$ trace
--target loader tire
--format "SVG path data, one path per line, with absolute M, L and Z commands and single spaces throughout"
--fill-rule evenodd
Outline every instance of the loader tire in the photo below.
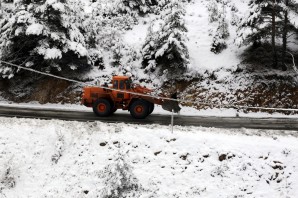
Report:
M 117 108 L 115 107 L 113 107 L 110 114 L 112 115 L 113 114 L 117 111 Z
M 145 119 L 149 114 L 149 106 L 148 102 L 147 102 L 143 100 L 136 100 L 136 101 L 132 103 L 132 106 L 131 104 L 129 111 L 130 109 L 130 113 L 133 118 L 140 119 Z
M 111 108 L 110 115 L 112 115 L 118 110 L 114 103 L 111 101 L 109 101 L 111 105 Z
M 149 106 L 149 115 L 153 113 L 152 112 L 154 111 L 154 104 L 150 102 L 148 102 Z
M 110 115 L 111 113 L 111 106 L 110 102 L 106 99 L 100 98 L 101 99 L 97 99 L 95 103 L 93 105 L 93 111 L 97 116 L 101 117 L 105 117 Z

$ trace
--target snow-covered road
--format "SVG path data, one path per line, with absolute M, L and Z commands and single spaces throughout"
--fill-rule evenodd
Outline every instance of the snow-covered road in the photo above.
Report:
M 111 123 L 119 123 L 142 124 L 144 125 L 153 124 L 170 125 L 171 119 L 169 115 L 154 114 L 142 120 L 134 119 L 129 115 L 129 112 L 125 111 L 119 111 L 113 115 L 108 117 L 98 117 L 93 114 L 91 109 L 78 110 L 62 109 L 40 108 L 9 106 L 4 106 L 0 105 L 0 116 L 9 117 L 34 118 L 45 119 L 54 119 L 76 121 L 82 121 L 86 122 L 93 121 L 99 121 Z M 241 128 L 264 129 L 268 129 L 283 130 L 279 133 L 282 134 L 284 130 L 293 130 L 298 131 L 298 119 L 273 118 L 265 118 L 229 117 L 221 117 L 199 116 L 191 116 L 175 115 L 174 124 L 184 126 L 198 126 L 222 128 Z
M 238 129 L 220 129 L 196 127 L 175 127 L 173 135 L 170 131 L 168 126 L 153 125 L 111 124 L 99 122 L 85 123 L 84 122 L 9 118 L 0 118 L 0 197 L 105 197 L 106 195 L 138 197 L 282 197 L 295 197 L 298 193 L 298 139 L 290 135 L 278 136 L 275 131 Z

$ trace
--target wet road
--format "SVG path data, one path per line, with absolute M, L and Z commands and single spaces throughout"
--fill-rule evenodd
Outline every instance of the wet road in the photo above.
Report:
M 145 124 L 153 124 L 170 125 L 171 119 L 169 115 L 161 115 L 153 114 L 142 120 L 133 119 L 129 114 L 117 113 L 109 117 L 96 117 L 90 108 L 90 112 L 78 111 L 61 110 L 49 109 L 41 109 L 18 107 L 4 106 L 0 106 L 0 116 L 5 117 L 31 118 L 48 119 L 54 119 L 72 121 L 82 121 L 86 122 L 91 121 L 99 121 L 113 123 Z M 298 131 L 298 119 L 284 119 L 266 118 L 262 119 L 258 118 L 229 117 L 206 117 L 184 116 L 175 116 L 174 121 L 174 125 L 189 126 L 201 126 L 205 127 L 226 128 L 242 128 L 261 129 L 284 130 L 293 130 Z

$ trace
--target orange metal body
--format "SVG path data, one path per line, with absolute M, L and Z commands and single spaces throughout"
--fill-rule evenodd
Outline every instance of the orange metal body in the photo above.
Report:
M 136 99 L 142 99 L 152 103 L 161 105 L 163 102 L 162 100 L 153 98 L 148 95 L 149 96 L 141 96 L 130 93 L 121 92 L 121 91 L 125 91 L 144 94 L 148 94 L 152 92 L 152 90 L 145 87 L 143 87 L 139 85 L 133 85 L 131 82 L 130 78 L 126 76 L 114 76 L 112 80 L 112 84 L 113 85 L 108 88 L 118 89 L 116 90 L 111 90 L 105 89 L 100 87 L 104 87 L 104 84 L 99 87 L 93 86 L 94 87 L 84 87 L 83 91 L 82 100 L 82 104 L 88 107 L 93 107 L 93 105 L 97 99 L 102 98 L 109 100 L 113 106 L 114 109 L 119 109 L 128 110 L 132 102 Z

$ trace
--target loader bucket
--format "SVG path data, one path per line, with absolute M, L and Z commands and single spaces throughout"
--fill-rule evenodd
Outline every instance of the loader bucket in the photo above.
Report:
M 162 105 L 162 107 L 164 110 L 172 112 L 172 110 L 176 113 L 180 112 L 181 108 L 179 106 L 178 102 L 176 101 L 165 100 Z M 173 94 L 171 98 L 176 99 L 177 99 L 177 93 Z

